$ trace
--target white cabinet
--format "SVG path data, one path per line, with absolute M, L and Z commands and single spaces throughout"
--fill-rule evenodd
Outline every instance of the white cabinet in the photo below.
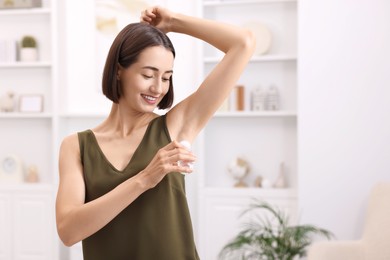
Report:
M 13 112 L 0 112 L 0 121 L 2 133 L 0 137 L 0 159 L 9 154 L 17 155 L 24 162 L 24 168 L 34 164 L 38 169 L 40 181 L 46 183 L 53 183 L 55 179 L 53 172 L 58 168 L 55 162 L 56 119 L 55 121 L 56 107 L 57 79 L 56 66 L 57 34 L 56 15 L 56 1 L 43 1 L 43 6 L 39 8 L 23 9 L 0 9 L 0 30 L 2 32 L 1 41 L 12 42 L 18 46 L 24 36 L 32 36 L 36 39 L 38 52 L 38 61 L 20 61 L 20 47 L 14 49 L 18 54 L 14 60 L 0 60 L 0 96 L 3 97 L 9 90 L 14 93 L 15 104 Z M 38 95 L 42 97 L 43 112 L 20 112 L 21 97 L 31 97 L 31 95 Z M 26 103 L 31 107 L 35 107 L 35 103 L 30 100 Z
M 0 260 L 51 260 L 56 259 L 57 254 L 55 235 L 54 196 L 54 192 L 51 185 L 22 185 L 8 186 L 0 185 L 0 192 Z
M 260 24 L 266 26 L 271 34 L 271 46 L 265 54 L 255 53 L 237 84 L 245 87 L 245 102 L 244 111 L 234 111 L 234 109 L 217 113 L 208 124 L 198 140 L 199 157 L 199 195 L 198 214 L 199 224 L 198 244 L 201 258 L 207 260 L 215 260 L 222 247 L 235 236 L 245 219 L 239 219 L 240 213 L 247 208 L 252 198 L 265 200 L 287 213 L 293 223 L 296 219 L 297 209 L 297 182 L 298 177 L 297 156 L 297 61 L 297 1 L 289 0 L 246 0 L 212 1 L 202 0 L 200 9 L 203 17 L 243 26 Z M 251 94 L 253 90 L 260 87 L 266 92 L 270 86 L 277 86 L 281 108 L 275 111 L 271 110 L 251 111 Z M 235 181 L 228 173 L 227 166 L 235 157 L 241 157 L 248 161 L 250 166 L 250 173 L 244 180 L 247 184 L 248 188 L 233 188 Z M 202 56 L 201 65 L 204 78 L 222 57 L 221 53 L 207 44 L 202 44 L 201 49 Z M 288 188 L 255 188 L 255 179 L 259 176 L 273 184 L 278 176 L 282 162 L 287 176 Z
M 11 198 L 10 194 L 2 192 L 0 192 L 0 231 L 1 229 L 0 236 L 0 260 L 5 260 L 12 259 L 11 256 L 12 250 L 11 252 L 12 238 L 12 229 L 10 225 L 11 217 L 9 213 L 10 211 L 11 213 Z
M 12 59 L 1 57 L 0 62 L 0 96 L 2 97 L 11 90 L 15 96 L 14 112 L 0 112 L 1 133 L 0 138 L 0 160 L 11 154 L 20 158 L 26 174 L 29 166 L 36 166 L 39 177 L 39 183 L 30 184 L 22 183 L 8 183 L 0 182 L 0 260 L 53 260 L 58 259 L 58 237 L 55 231 L 54 198 L 57 175 L 57 133 L 57 76 L 56 66 L 57 62 L 57 23 L 56 0 L 44 0 L 40 8 L 20 9 L 0 9 L 0 21 L 1 41 L 14 44 L 18 46 L 23 37 L 27 35 L 32 36 L 36 39 L 38 52 L 38 61 L 20 61 L 19 47 L 7 49 L 7 55 L 10 53 L 14 54 Z M 38 95 L 42 97 L 43 112 L 26 112 L 20 111 L 20 97 L 31 97 L 31 95 Z M 27 103 L 35 107 L 35 103 Z

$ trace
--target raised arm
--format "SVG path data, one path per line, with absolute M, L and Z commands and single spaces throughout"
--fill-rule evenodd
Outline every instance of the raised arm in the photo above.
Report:
M 175 32 L 189 35 L 204 41 L 212 45 L 225 53 L 223 58 L 210 73 L 195 92 L 187 98 L 178 104 L 168 112 L 167 122 L 172 138 L 193 140 L 199 132 L 213 115 L 228 96 L 234 86 L 242 73 L 254 51 L 255 45 L 255 38 L 252 32 L 242 28 L 235 26 L 215 21 L 193 17 L 171 12 L 166 9 L 158 7 L 153 7 L 145 11 L 141 16 L 141 20 L 155 26 L 165 32 Z

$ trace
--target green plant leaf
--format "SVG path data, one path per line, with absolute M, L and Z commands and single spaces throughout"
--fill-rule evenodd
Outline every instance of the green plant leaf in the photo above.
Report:
M 254 199 L 247 209 L 240 214 L 240 218 L 245 215 L 250 213 L 252 217 L 250 221 L 243 224 L 242 229 L 237 235 L 222 248 L 219 255 L 219 259 L 225 260 L 230 259 L 234 260 L 238 259 L 249 260 L 255 259 L 290 260 L 297 256 L 305 256 L 307 247 L 312 243 L 313 236 L 318 235 L 330 239 L 334 236 L 332 233 L 324 229 L 311 225 L 295 225 L 289 226 L 289 217 L 277 208 L 264 201 Z

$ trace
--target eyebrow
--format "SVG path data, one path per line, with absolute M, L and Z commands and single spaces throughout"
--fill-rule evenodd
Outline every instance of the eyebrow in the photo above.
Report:
M 155 71 L 157 71 L 158 73 L 159 69 L 158 68 L 151 66 L 145 66 L 141 68 L 144 69 L 149 69 Z M 173 70 L 167 70 L 169 71 L 165 71 L 164 73 L 173 73 Z

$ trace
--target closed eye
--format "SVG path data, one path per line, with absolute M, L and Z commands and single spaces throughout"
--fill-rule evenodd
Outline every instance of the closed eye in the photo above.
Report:
M 152 76 L 151 76 L 143 74 L 142 76 L 147 79 L 150 79 L 154 77 Z

